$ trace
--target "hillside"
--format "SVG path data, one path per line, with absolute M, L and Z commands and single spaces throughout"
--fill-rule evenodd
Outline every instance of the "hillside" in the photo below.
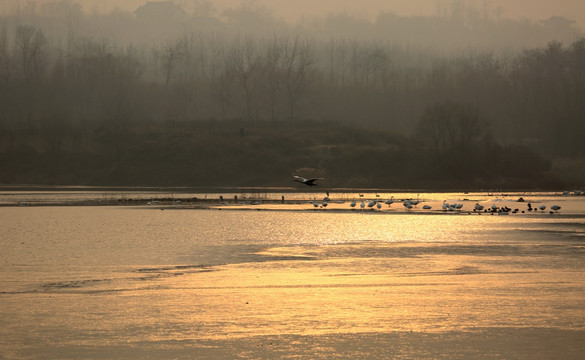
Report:
M 563 168 L 565 177 L 554 169 L 555 162 L 525 147 L 481 143 L 457 154 L 449 153 L 439 154 L 427 147 L 422 139 L 410 138 L 383 130 L 369 130 L 325 122 L 267 123 L 235 122 L 159 123 L 127 125 L 123 127 L 101 126 L 79 128 L 66 126 L 43 129 L 3 132 L 0 138 L 0 183 L 9 184 L 132 186 L 291 186 L 292 174 L 323 177 L 322 186 L 331 187 L 429 189 L 558 189 L 578 184 L 581 175 L 570 161 L 558 162 Z

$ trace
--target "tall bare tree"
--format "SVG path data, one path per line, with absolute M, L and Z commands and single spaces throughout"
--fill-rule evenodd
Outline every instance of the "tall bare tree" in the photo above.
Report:
M 215 38 L 209 43 L 210 57 L 209 76 L 206 80 L 211 90 L 211 99 L 216 109 L 219 120 L 224 120 L 233 103 L 236 73 L 235 73 L 234 64 L 229 53 L 225 39 Z
M 294 121 L 295 112 L 298 102 L 306 92 L 312 80 L 311 71 L 315 62 L 315 58 L 311 42 L 307 39 L 301 40 L 298 36 L 293 39 L 286 41 L 284 49 L 283 64 L 285 86 L 288 103 L 288 116 L 290 121 Z
M 32 26 L 26 25 L 20 25 L 16 27 L 14 38 L 14 66 L 22 73 L 24 78 L 29 82 L 38 81 L 45 75 L 46 68 L 48 64 L 48 54 L 45 48 L 47 44 L 47 38 L 42 30 Z
M 10 59 L 7 30 L 7 26 L 6 22 L 1 22 L 0 25 L 0 83 L 6 83 L 10 77 Z
M 252 38 L 243 39 L 239 38 L 234 41 L 231 50 L 231 60 L 236 77 L 237 82 L 243 94 L 246 111 L 246 116 L 248 120 L 255 119 L 258 111 L 256 102 L 256 98 L 261 80 L 262 56 L 257 44 Z
M 179 59 L 181 59 L 185 55 L 183 42 L 180 40 L 174 42 L 170 42 L 164 45 L 162 51 L 157 55 L 161 60 L 161 66 L 164 74 L 165 84 L 168 87 L 171 81 L 178 66 Z
M 474 107 L 458 103 L 450 102 L 445 102 L 428 107 L 417 126 L 417 135 L 421 140 L 425 141 L 429 149 L 437 156 L 451 156 L 464 153 L 472 148 L 484 134 L 484 130 L 481 125 L 478 110 Z
M 270 114 L 270 118 L 272 121 L 276 120 L 277 116 L 276 112 L 283 86 L 283 80 L 284 80 L 282 68 L 281 66 L 284 53 L 284 45 L 281 39 L 274 37 L 270 43 L 266 46 L 266 54 L 264 55 L 265 63 L 266 88 L 267 98 Z
M 389 66 L 389 57 L 387 51 L 383 48 L 377 45 L 362 47 L 356 55 L 356 62 L 358 77 L 360 79 L 360 83 L 365 86 L 384 86 Z

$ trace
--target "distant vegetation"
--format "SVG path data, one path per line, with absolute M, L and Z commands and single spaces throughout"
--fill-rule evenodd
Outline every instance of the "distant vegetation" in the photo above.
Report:
M 551 161 L 528 148 L 518 145 L 499 146 L 486 135 L 437 149 L 422 137 L 407 137 L 384 130 L 369 130 L 328 122 L 264 123 L 239 121 L 209 122 L 127 123 L 122 127 L 102 126 L 74 127 L 66 125 L 42 129 L 21 130 L 16 135 L 10 151 L 2 151 L 0 155 L 0 177 L 4 184 L 55 184 L 149 186 L 294 186 L 292 174 L 323 177 L 319 188 L 343 187 L 366 188 L 371 187 L 421 189 L 559 189 L 567 185 L 569 178 L 552 171 Z
M 271 18 L 261 9 L 241 7 L 216 18 L 200 13 L 193 16 L 185 14 L 185 26 L 156 33 L 129 13 L 84 14 L 74 2 L 62 1 L 39 7 L 25 7 L 0 18 L 0 183 L 117 185 L 288 186 L 291 174 L 326 177 L 326 186 L 351 187 L 462 188 L 553 188 L 584 185 L 585 147 L 585 38 L 574 37 L 567 45 L 559 41 L 521 50 L 459 50 L 470 41 L 514 28 L 507 22 L 485 18 L 473 23 L 467 17 L 403 18 L 387 14 L 372 23 L 334 17 L 296 30 Z M 414 25 L 422 29 L 475 29 L 467 40 L 448 44 L 444 31 L 445 49 L 423 46 L 412 31 L 401 42 L 396 32 Z M 116 32 L 115 38 L 89 32 L 89 28 L 109 29 Z M 342 30 L 332 36 L 332 30 L 345 27 L 363 30 L 353 38 Z M 546 38 L 547 27 L 524 23 L 524 29 L 537 28 L 542 39 Z M 567 35 L 567 23 L 553 33 Z M 151 34 L 150 42 L 138 34 Z

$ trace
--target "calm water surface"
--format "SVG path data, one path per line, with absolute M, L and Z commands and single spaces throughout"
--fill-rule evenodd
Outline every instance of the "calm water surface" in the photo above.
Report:
M 402 339 L 392 356 L 416 357 L 415 336 L 450 336 L 449 341 L 473 334 L 485 335 L 501 329 L 515 333 L 540 330 L 544 334 L 523 335 L 522 340 L 545 355 L 549 344 L 552 357 L 562 347 L 567 359 L 582 355 L 585 328 L 585 197 L 562 197 L 549 194 L 532 194 L 534 204 L 562 204 L 560 214 L 538 213 L 497 216 L 462 213 L 447 214 L 398 211 L 400 204 L 370 212 L 348 211 L 347 199 L 340 199 L 336 206 L 344 211 L 311 210 L 310 204 L 277 212 L 273 206 L 265 211 L 138 207 L 42 206 L 0 207 L 0 358 L 141 358 L 148 354 L 156 358 L 224 358 L 316 357 L 351 352 L 358 357 L 385 358 L 389 355 L 381 344 L 392 336 Z M 533 353 L 497 346 L 482 350 L 479 344 L 467 354 L 532 358 Z M 465 194 L 450 194 L 451 199 L 465 201 L 467 208 L 476 202 L 492 203 L 495 199 Z M 428 194 L 423 197 L 437 209 L 446 196 Z M 357 336 L 342 346 L 331 344 L 331 337 Z M 457 357 L 453 349 L 441 348 L 435 357 Z M 360 349 L 354 346 L 365 339 L 374 345 Z M 307 348 L 294 347 L 300 338 L 312 345 Z M 556 337 L 566 339 L 562 345 L 550 345 Z M 267 351 L 268 341 L 281 347 Z M 497 200 L 513 204 L 511 198 Z

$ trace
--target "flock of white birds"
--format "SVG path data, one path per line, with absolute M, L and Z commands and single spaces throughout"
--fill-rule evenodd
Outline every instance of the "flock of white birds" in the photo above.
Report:
M 513 209 L 507 206 L 499 206 L 492 204 L 489 208 L 476 202 L 472 211 L 479 214 L 484 213 L 507 215 L 511 213 L 539 212 L 543 213 L 547 208 L 545 204 L 538 207 L 533 207 L 529 201 L 525 210 L 518 208 Z M 361 200 L 359 206 L 362 211 L 367 209 L 372 210 L 381 210 L 384 203 L 389 207 L 396 202 L 400 202 L 408 211 L 414 208 L 421 202 L 417 195 L 417 199 L 408 199 L 395 201 L 393 197 L 385 201 L 379 200 L 369 200 L 366 205 L 366 200 Z M 442 211 L 462 211 L 464 204 L 456 202 L 451 204 L 445 200 L 442 204 Z M 295 175 L 292 180 L 308 186 L 316 186 L 316 181 L 323 178 L 306 178 Z M 314 208 L 327 208 L 331 200 L 328 195 L 320 203 L 316 201 L 312 201 Z M 557 213 L 562 207 L 558 205 L 551 205 L 549 213 Z M 355 199 L 349 205 L 351 209 L 355 209 L 358 203 Z M 573 195 L 585 195 L 585 192 L 580 190 L 574 190 Z M 424 204 L 421 209 L 428 210 L 432 210 L 431 204 Z M 562 195 L 571 195 L 570 191 L 564 191 Z M 517 202 L 524 203 L 524 201 L 521 197 Z M 364 197 L 361 193 L 359 197 Z
M 418 206 L 422 202 L 419 198 L 415 199 L 395 200 L 393 196 L 387 200 L 362 200 L 358 201 L 354 200 L 349 204 L 350 210 L 355 210 L 359 207 L 362 211 L 367 210 L 382 210 L 383 206 L 387 205 L 389 209 L 395 203 L 400 203 L 408 211 Z M 481 214 L 482 213 L 505 215 L 530 212 L 543 213 L 547 210 L 547 205 L 541 205 L 537 207 L 533 207 L 528 201 L 526 209 L 515 208 L 513 209 L 507 206 L 497 206 L 495 203 L 490 206 L 485 206 L 476 202 L 473 208 L 470 212 Z M 456 202 L 451 203 L 445 200 L 441 206 L 441 210 L 447 212 L 458 212 L 463 211 L 464 203 Z M 332 202 L 328 195 L 321 201 L 310 201 L 315 209 L 325 209 Z M 551 205 L 548 213 L 557 213 L 562 207 L 558 205 Z M 423 210 L 433 210 L 432 204 L 425 204 L 421 206 Z M 523 199 L 517 202 L 524 203 Z M 345 203 L 343 201 L 335 203 Z
M 533 208 L 529 202 L 526 210 L 522 210 L 519 208 L 512 208 L 505 206 L 499 206 L 492 204 L 489 208 L 476 202 L 472 211 L 475 213 L 488 213 L 502 215 L 506 215 L 513 213 L 537 212 L 543 212 L 547 209 L 547 205 L 541 205 Z M 382 210 L 383 204 L 387 205 L 389 207 L 395 203 L 401 203 L 406 210 L 410 210 L 418 206 L 421 201 L 417 199 L 409 199 L 396 201 L 392 198 L 385 201 L 379 200 L 372 200 L 366 201 L 362 199 L 359 203 L 359 208 L 362 210 Z M 454 203 L 450 203 L 445 200 L 442 204 L 442 210 L 447 212 L 462 211 L 464 204 L 456 202 Z M 325 197 L 321 202 L 317 201 L 312 201 L 314 208 L 327 208 L 331 201 L 329 197 Z M 558 205 L 552 205 L 550 208 L 550 213 L 557 213 L 562 207 Z M 352 209 L 356 209 L 358 205 L 357 201 L 353 200 L 348 206 Z M 433 206 L 429 204 L 425 204 L 421 206 L 423 210 L 432 210 Z

